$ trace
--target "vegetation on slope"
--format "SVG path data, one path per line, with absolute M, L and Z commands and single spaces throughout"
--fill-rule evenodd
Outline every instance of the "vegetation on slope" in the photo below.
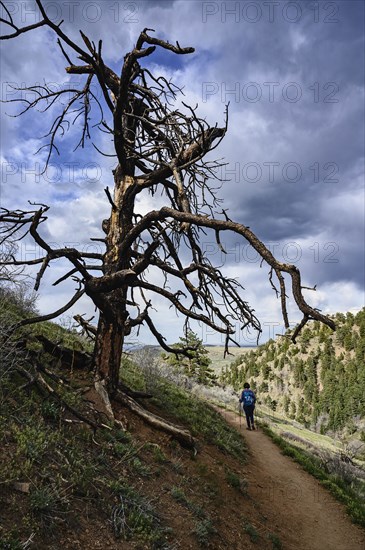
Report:
M 92 373 L 74 368 L 66 368 L 45 351 L 36 336 L 41 335 L 76 350 L 87 350 L 89 344 L 76 334 L 51 323 L 23 328 L 18 340 L 2 340 L 0 379 L 0 550 L 81 548 L 166 549 L 213 547 L 216 540 L 230 548 L 239 539 L 245 547 L 251 539 L 244 527 L 248 517 L 252 525 L 260 526 L 262 519 L 245 492 L 246 482 L 243 476 L 246 446 L 237 431 L 228 427 L 220 415 L 209 407 L 150 371 L 143 371 L 129 358 L 125 358 L 125 382 L 137 389 L 153 389 L 154 398 L 146 405 L 154 412 L 177 421 L 192 430 L 198 441 L 197 454 L 183 448 L 168 435 L 154 430 L 126 409 L 118 408 L 119 416 L 127 426 L 125 430 L 105 424 L 103 429 L 96 429 L 74 416 L 66 403 L 86 416 L 91 399 Z M 0 323 L 2 332 L 22 317 L 24 304 L 3 290 Z M 32 380 L 34 373 L 31 362 L 36 357 L 45 381 L 54 386 L 61 399 L 41 390 Z M 269 549 L 277 538 L 268 527 L 260 527 L 262 547 Z
M 230 384 L 236 389 L 242 387 L 243 382 L 249 379 L 264 404 L 274 411 L 278 411 L 304 425 L 322 433 L 333 432 L 346 428 L 350 432 L 365 429 L 365 308 L 355 315 L 351 313 L 343 314 L 338 313 L 334 317 L 337 327 L 336 333 L 315 321 L 307 325 L 298 338 L 295 345 L 291 344 L 288 338 L 281 338 L 275 341 L 271 340 L 256 350 L 243 355 L 222 371 L 222 383 Z
M 283 452 L 291 457 L 329 489 L 336 498 L 344 504 L 353 521 L 365 527 L 365 473 L 364 469 L 365 451 L 365 308 L 355 315 L 348 313 L 334 316 L 337 327 L 335 334 L 316 322 L 308 324 L 294 345 L 286 338 L 271 340 L 262 346 L 241 356 L 223 369 L 221 379 L 224 384 L 230 384 L 238 391 L 248 379 L 257 392 L 259 403 L 267 407 L 258 407 L 258 416 L 264 419 L 263 430 L 282 448 Z M 270 429 L 266 424 L 269 420 Z
M 210 385 L 218 379 L 211 366 L 212 361 L 209 356 L 209 352 L 198 335 L 191 330 L 188 330 L 186 335 L 180 338 L 178 343 L 173 344 L 172 348 L 178 349 L 185 348 L 190 348 L 191 350 L 188 357 L 180 355 L 168 354 L 165 353 L 161 355 L 168 365 L 180 372 L 193 379 L 199 384 Z

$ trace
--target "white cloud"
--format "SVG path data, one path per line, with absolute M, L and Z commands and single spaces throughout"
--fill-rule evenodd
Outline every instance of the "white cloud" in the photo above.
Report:
M 288 253 L 287 243 L 297 243 L 302 255 L 298 263 L 308 284 L 319 283 L 319 291 L 308 294 L 308 301 L 326 311 L 344 310 L 364 303 L 359 284 L 364 241 L 361 231 L 364 221 L 363 178 L 363 90 L 357 81 L 362 73 L 361 36 L 354 25 L 357 19 L 355 3 L 343 14 L 341 28 L 311 21 L 313 13 L 307 10 L 298 24 L 289 24 L 283 17 L 280 10 L 272 23 L 268 21 L 267 10 L 255 25 L 244 19 L 242 10 L 237 23 L 234 16 L 223 17 L 223 3 L 212 3 L 218 12 L 203 18 L 204 3 L 179 0 L 174 2 L 143 2 L 127 4 L 106 1 L 99 4 L 100 16 L 78 2 L 72 17 L 65 2 L 57 2 L 65 20 L 64 29 L 81 44 L 78 29 L 82 28 L 94 41 L 102 38 L 105 58 L 119 72 L 122 59 L 144 27 L 154 27 L 158 36 L 196 48 L 196 53 L 177 60 L 174 55 L 158 57 L 151 67 L 185 88 L 184 100 L 192 105 L 199 104 L 199 113 L 212 123 L 223 124 L 225 104 L 230 101 L 229 133 L 215 154 L 228 160 L 231 181 L 224 184 L 221 194 L 230 213 L 276 247 L 279 258 Z M 39 178 L 32 172 L 44 164 L 46 152 L 34 158 L 34 153 L 41 144 L 38 138 L 48 128 L 54 112 L 17 119 L 2 116 L 1 204 L 13 208 L 27 206 L 27 199 L 50 204 L 49 219 L 42 227 L 42 234 L 58 244 L 79 242 L 81 247 L 92 245 L 90 237 L 100 237 L 102 219 L 108 217 L 109 204 L 103 190 L 107 185 L 112 188 L 113 159 L 101 157 L 91 147 L 75 157 L 68 137 L 60 158 L 54 157 L 47 173 Z M 21 83 L 77 81 L 75 76 L 68 77 L 64 70 L 66 62 L 60 53 L 51 34 L 41 29 L 7 43 L 1 59 L 4 83 L 1 96 L 15 97 L 7 82 Z M 240 261 L 236 263 L 232 252 L 225 262 L 228 276 L 240 275 L 250 302 L 266 325 L 266 335 L 280 318 L 280 306 L 268 284 L 266 271 L 251 263 L 245 248 L 240 248 Z M 63 263 L 59 263 L 48 269 L 39 304 L 42 310 L 62 304 L 73 291 L 73 282 L 53 288 L 46 285 L 62 274 Z M 156 324 L 166 331 L 170 342 L 178 339 L 179 324 L 173 311 L 157 298 Z M 158 193 L 153 197 L 145 193 L 139 197 L 138 208 L 141 213 L 161 206 L 164 200 Z M 302 171 L 302 178 L 295 184 L 284 179 L 283 168 L 289 161 L 298 164 Z M 250 181 L 245 170 L 248 163 L 256 163 L 263 172 L 259 182 Z M 293 81 L 302 94 L 298 102 L 292 102 L 286 85 Z M 251 81 L 261 93 L 259 101 L 250 101 L 246 85 Z M 111 152 L 110 138 L 101 134 L 95 138 L 102 151 Z M 338 168 L 338 183 L 325 183 L 335 164 Z M 275 181 L 271 182 L 267 163 L 277 163 Z M 327 246 L 331 242 L 339 246 L 333 257 L 337 263 L 325 261 L 333 250 Z M 234 252 L 237 239 L 226 236 L 227 247 Z M 93 308 L 85 299 L 79 306 L 90 314 Z M 290 317 L 297 318 L 296 310 L 290 301 Z M 325 102 L 332 90 L 336 103 Z M 338 85 L 338 90 L 327 86 L 330 81 Z M 2 114 L 11 107 L 1 105 Z M 206 94 L 208 84 L 214 93 Z

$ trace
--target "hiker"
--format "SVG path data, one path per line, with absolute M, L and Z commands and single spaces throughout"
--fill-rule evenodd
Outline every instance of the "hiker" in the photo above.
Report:
M 250 384 L 246 382 L 240 398 L 239 401 L 242 405 L 246 416 L 247 428 L 249 430 L 255 430 L 254 417 L 254 413 L 256 398 L 255 394 L 250 388 Z

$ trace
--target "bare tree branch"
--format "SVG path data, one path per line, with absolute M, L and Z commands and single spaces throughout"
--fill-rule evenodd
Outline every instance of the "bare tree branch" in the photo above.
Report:
M 84 294 L 86 290 L 82 289 L 77 291 L 69 302 L 57 310 L 52 313 L 38 316 L 21 320 L 17 324 L 10 328 L 9 333 L 10 335 L 20 328 L 28 325 L 42 322 L 51 320 L 61 315 L 71 308 Z
M 59 141 L 71 128 L 79 128 L 74 149 L 86 147 L 89 139 L 96 151 L 117 161 L 113 171 L 114 189 L 107 181 L 103 185 L 110 208 L 109 220 L 101 220 L 103 252 L 98 254 L 86 253 L 75 248 L 53 248 L 43 235 L 42 224 L 46 222 L 49 209 L 45 204 L 26 211 L 1 209 L 0 243 L 31 238 L 43 252 L 40 258 L 24 260 L 15 253 L 3 260 L 3 267 L 40 266 L 34 282 L 39 289 L 45 273 L 52 269 L 54 260 L 62 258 L 66 266 L 63 274 L 58 274 L 54 286 L 74 278 L 80 288 L 65 306 L 56 312 L 21 322 L 17 327 L 52 318 L 72 307 L 83 294 L 87 294 L 99 311 L 93 360 L 96 374 L 96 387 L 111 411 L 106 392 L 115 393 L 118 387 L 121 356 L 125 338 L 134 327 L 146 326 L 165 350 L 172 351 L 150 316 L 156 296 L 188 320 L 199 321 L 225 335 L 225 353 L 230 343 L 236 343 L 235 326 L 254 328 L 260 335 L 261 325 L 252 308 L 244 299 L 245 290 L 240 281 L 229 277 L 210 262 L 202 248 L 202 238 L 211 237 L 223 255 L 222 232 L 229 231 L 249 243 L 269 267 L 269 283 L 280 301 L 285 326 L 289 326 L 287 303 L 292 297 L 304 317 L 293 334 L 293 340 L 309 319 L 316 319 L 334 329 L 333 321 L 308 304 L 303 296 L 300 272 L 296 266 L 279 261 L 249 227 L 231 220 L 222 206 L 218 192 L 223 182 L 217 176 L 217 169 L 225 164 L 221 159 L 208 161 L 209 155 L 220 144 L 228 129 L 228 104 L 222 116 L 223 123 L 212 125 L 199 115 L 197 106 L 176 102 L 184 91 L 166 78 L 157 74 L 146 61 L 158 48 L 175 55 L 192 54 L 195 48 L 173 44 L 152 35 L 153 30 L 146 28 L 141 32 L 133 48 L 125 56 L 117 72 L 108 66 L 103 56 L 102 41 L 95 43 L 81 30 L 77 43 L 62 31 L 62 24 L 51 21 L 41 0 L 36 0 L 41 20 L 32 26 L 17 26 L 3 1 L 4 17 L 1 21 L 9 33 L 1 37 L 7 40 L 43 27 L 51 31 L 67 64 L 66 74 L 83 75 L 83 84 L 55 91 L 46 85 L 26 88 L 34 94 L 34 100 L 20 98 L 11 101 L 22 105 L 22 114 L 34 109 L 55 113 L 54 121 L 40 149 L 47 148 L 46 168 L 53 153 L 60 153 Z M 147 195 L 153 198 L 157 193 L 163 197 L 165 207 L 141 213 L 139 199 Z M 110 150 L 94 141 L 95 128 L 109 136 Z M 98 85 L 98 95 L 92 90 L 91 83 Z M 189 353 L 188 349 L 181 348 L 177 353 Z M 88 322 L 77 317 L 81 325 Z

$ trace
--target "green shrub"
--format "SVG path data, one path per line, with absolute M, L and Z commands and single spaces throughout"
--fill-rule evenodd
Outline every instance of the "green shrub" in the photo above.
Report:
M 256 543 L 257 543 L 260 537 L 259 534 L 256 529 L 251 523 L 247 522 L 244 525 L 244 531 L 249 535 L 251 542 Z
M 34 516 L 38 517 L 44 522 L 51 522 L 55 517 L 65 513 L 68 503 L 67 499 L 61 495 L 57 488 L 50 486 L 45 485 L 34 488 L 30 493 L 29 500 L 30 508 Z
M 171 490 L 171 494 L 174 499 L 178 502 L 185 506 L 189 511 L 199 518 L 206 518 L 206 514 L 200 505 L 194 502 L 186 496 L 182 488 L 174 486 Z
M 248 485 L 246 480 L 242 479 L 235 473 L 230 470 L 226 470 L 226 479 L 230 486 L 231 486 L 242 493 L 243 494 L 247 494 L 247 487 Z
M 282 541 L 281 543 L 280 538 L 276 535 L 271 533 L 268 535 L 268 539 L 272 542 L 272 546 L 273 550 L 282 550 L 283 548 Z
M 143 497 L 131 486 L 125 484 L 120 486 L 119 498 L 120 503 L 113 508 L 111 519 L 115 536 L 126 540 L 130 540 L 135 538 L 150 543 L 151 548 L 163 548 L 165 543 L 165 537 L 166 531 L 161 525 L 160 519 L 156 513 L 152 504 Z
M 0 536 L 0 550 L 24 550 L 28 548 L 29 548 L 29 546 L 22 543 L 19 539 L 16 534 L 11 534 Z
M 208 545 L 210 537 L 216 533 L 216 530 L 213 525 L 211 519 L 203 519 L 200 521 L 196 522 L 193 532 L 201 545 Z

